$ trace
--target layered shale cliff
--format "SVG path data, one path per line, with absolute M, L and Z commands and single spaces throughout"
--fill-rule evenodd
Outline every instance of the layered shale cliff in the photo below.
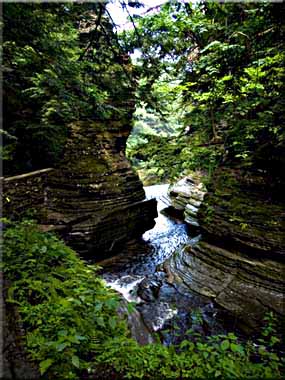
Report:
M 133 171 L 125 156 L 125 147 L 127 138 L 130 132 L 130 122 L 112 121 L 107 126 L 103 123 L 97 122 L 82 122 L 74 123 L 71 127 L 71 135 L 67 144 L 64 158 L 60 168 L 55 170 L 49 177 L 49 184 L 47 192 L 48 204 L 46 219 L 48 224 L 57 225 L 64 225 L 67 229 L 65 235 L 66 241 L 79 252 L 99 257 L 103 254 L 113 253 L 119 244 L 134 237 L 140 236 L 143 232 L 153 227 L 156 214 L 156 200 L 146 200 L 142 185 L 138 177 Z
M 250 331 L 259 325 L 266 312 L 271 311 L 275 312 L 281 322 L 285 315 L 284 303 L 285 271 L 284 258 L 285 250 L 284 199 L 282 195 L 282 178 L 271 179 L 265 171 L 252 171 L 231 167 L 222 167 L 215 172 L 211 185 L 208 185 L 208 191 L 198 211 L 198 219 L 202 235 L 201 240 L 193 247 L 188 246 L 173 256 L 171 262 L 171 267 L 175 277 L 196 292 L 212 298 L 217 303 L 229 311 L 236 317 L 239 324 L 245 330 Z M 190 198 L 194 183 L 188 183 Z M 175 197 L 172 204 L 176 205 L 175 199 L 184 194 L 173 194 Z
M 284 221 L 284 185 L 281 178 L 271 177 L 265 171 L 259 170 L 248 170 L 231 167 L 227 168 L 225 167 L 216 171 L 215 175 L 204 203 L 200 210 L 200 222 L 205 234 L 207 234 L 208 240 L 218 240 L 227 246 L 234 246 L 238 249 L 249 254 L 253 257 L 268 257 L 271 259 L 281 260 L 285 258 L 285 247 L 284 234 L 285 230 Z
M 124 242 L 141 235 L 147 230 L 154 226 L 154 219 L 157 214 L 155 200 L 146 200 L 142 184 L 125 157 L 125 144 L 131 129 L 130 117 L 117 120 L 111 120 L 107 122 L 77 122 L 70 125 L 70 134 L 65 150 L 64 156 L 58 168 L 43 170 L 3 179 L 4 197 L 4 216 L 18 218 L 29 209 L 33 209 L 38 220 L 44 230 L 56 230 L 60 232 L 68 244 L 82 254 L 88 255 L 98 259 L 106 255 L 114 254 L 118 246 Z

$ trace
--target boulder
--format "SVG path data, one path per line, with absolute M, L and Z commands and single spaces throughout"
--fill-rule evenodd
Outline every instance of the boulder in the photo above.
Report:
M 183 178 L 169 188 L 168 192 L 168 196 L 170 200 L 171 205 L 174 209 L 178 211 L 183 212 L 183 217 L 185 222 L 195 228 L 199 227 L 197 216 L 198 211 L 203 199 L 206 192 L 205 186 L 201 183 L 201 177 L 197 174 L 194 176 L 188 176 Z

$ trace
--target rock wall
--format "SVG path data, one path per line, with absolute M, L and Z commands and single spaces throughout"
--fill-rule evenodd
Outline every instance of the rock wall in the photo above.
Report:
M 46 221 L 48 225 L 59 225 L 66 226 L 65 237 L 69 244 L 82 253 L 98 257 L 102 256 L 103 252 L 107 254 L 114 252 L 119 244 L 133 237 L 138 236 L 154 226 L 154 219 L 157 214 L 155 200 L 145 200 L 145 195 L 142 184 L 137 176 L 133 171 L 125 156 L 125 147 L 127 138 L 130 132 L 130 122 L 111 121 L 106 129 L 106 124 L 98 122 L 82 122 L 74 123 L 71 127 L 71 132 L 61 166 L 49 176 L 49 187 L 47 191 L 48 203 L 48 213 Z
M 277 316 L 280 322 L 285 315 L 284 308 L 284 266 L 273 260 L 262 258 L 257 259 L 233 249 L 229 250 L 210 244 L 203 239 L 193 247 L 187 246 L 180 252 L 173 256 L 171 260 L 171 270 L 177 279 L 195 292 L 211 298 L 220 306 L 229 311 L 236 320 L 236 325 L 246 332 L 250 333 L 258 328 L 266 312 L 273 311 Z
M 47 200 L 46 197 L 47 179 L 49 175 L 54 169 L 48 168 L 16 176 L 4 178 L 2 177 L 0 180 L 2 192 L 1 196 L 3 204 L 3 216 L 11 219 L 19 217 L 29 209 L 38 209 L 45 205 Z
M 265 173 L 258 171 L 250 171 L 241 169 L 229 168 L 222 168 L 216 171 L 216 172 L 204 202 L 200 209 L 199 217 L 201 226 L 208 239 L 218 241 L 222 244 L 228 246 L 237 246 L 239 250 L 246 252 L 250 252 L 252 256 L 260 257 L 266 255 L 273 259 L 284 260 L 285 256 L 285 230 L 284 193 L 282 190 L 282 185 L 277 178 L 271 178 Z
M 285 278 L 285 267 L 284 258 L 285 246 L 284 201 L 282 195 L 282 184 L 278 179 L 274 181 L 261 171 L 250 172 L 246 170 L 225 167 L 216 171 L 212 182 L 196 215 L 199 221 L 200 229 L 202 233 L 200 241 L 196 245 L 186 247 L 171 258 L 170 268 L 177 280 L 182 282 L 197 293 L 210 297 L 218 304 L 230 312 L 237 320 L 237 324 L 249 333 L 258 327 L 266 312 L 273 311 L 278 317 L 280 322 L 285 316 L 284 300 Z M 184 182 L 173 186 L 172 205 L 178 209 L 192 202 L 193 183 L 184 180 Z M 188 194 L 187 203 L 184 195 Z M 194 195 L 193 201 L 197 202 Z
M 109 121 L 107 125 L 102 122 L 81 122 L 73 123 L 70 127 L 70 134 L 66 147 L 64 156 L 59 168 L 42 170 L 18 176 L 2 179 L 4 192 L 4 216 L 16 218 L 31 208 L 35 210 L 43 230 L 56 230 L 60 232 L 68 244 L 82 254 L 88 255 L 100 260 L 105 255 L 115 254 L 118 246 L 128 240 L 140 236 L 147 230 L 152 228 L 155 224 L 154 219 L 157 215 L 155 200 L 146 200 L 142 184 L 125 157 L 125 146 L 131 127 L 130 119 Z
M 188 176 L 183 178 L 169 188 L 168 194 L 172 207 L 177 210 L 183 212 L 183 217 L 186 223 L 195 228 L 199 227 L 199 225 L 197 216 L 199 208 L 203 200 L 206 191 L 205 187 L 201 181 L 201 177 L 198 175 L 194 176 Z

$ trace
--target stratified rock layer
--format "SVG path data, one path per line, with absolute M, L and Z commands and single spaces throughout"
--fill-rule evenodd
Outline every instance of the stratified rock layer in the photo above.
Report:
M 73 123 L 70 127 L 70 136 L 66 145 L 64 157 L 58 168 L 54 169 L 46 169 L 35 172 L 3 179 L 4 197 L 4 216 L 16 219 L 32 207 L 43 230 L 55 230 L 60 232 L 68 244 L 80 253 L 91 256 L 95 259 L 101 259 L 105 256 L 115 254 L 118 246 L 127 241 L 140 236 L 147 230 L 152 228 L 155 224 L 154 219 L 157 215 L 155 199 L 146 200 L 142 184 L 125 157 L 125 146 L 131 127 L 130 117 L 123 119 L 106 122 L 81 122 Z
M 49 188 L 47 194 L 49 200 L 48 207 L 47 223 L 55 225 L 61 224 L 67 226 L 65 237 L 69 244 L 82 253 L 94 255 L 99 258 L 104 253 L 111 254 L 119 244 L 141 234 L 154 226 L 154 219 L 157 214 L 155 200 L 145 200 L 145 194 L 141 183 L 138 177 L 133 171 L 124 154 L 126 141 L 130 130 L 130 125 L 121 121 L 112 121 L 108 126 L 99 122 L 82 122 L 74 123 L 71 127 L 71 134 L 67 144 L 65 155 L 60 167 L 49 176 Z
M 205 188 L 201 181 L 201 177 L 197 175 L 195 176 L 188 176 L 183 178 L 169 188 L 168 193 L 171 205 L 175 209 L 183 212 L 183 217 L 186 223 L 194 227 L 199 227 L 197 216 L 199 208 L 203 200 L 205 193 Z
M 278 315 L 280 322 L 285 315 L 284 300 L 285 278 L 285 269 L 284 258 L 285 248 L 284 201 L 282 189 L 282 181 L 278 179 L 273 180 L 265 171 L 251 171 L 225 167 L 216 171 L 203 202 L 196 209 L 195 217 L 199 219 L 202 236 L 197 245 L 185 247 L 182 251 L 178 251 L 170 260 L 170 271 L 177 280 L 182 282 L 195 292 L 211 298 L 218 304 L 233 314 L 242 328 L 249 332 L 256 328 L 260 323 L 266 312 L 272 311 Z M 185 222 L 185 211 L 189 206 L 191 213 L 193 209 L 191 194 L 193 187 L 192 183 L 185 180 L 173 186 L 170 194 L 172 205 L 178 209 L 185 209 L 184 214 Z
M 188 246 L 172 257 L 170 264 L 171 271 L 178 280 L 183 282 L 189 288 L 198 293 L 211 298 L 218 304 L 233 314 L 237 318 L 239 326 L 248 332 L 255 329 L 260 323 L 266 312 L 271 311 L 275 312 L 280 319 L 285 316 L 284 303 L 284 265 L 272 260 L 265 258 L 253 258 L 243 253 L 233 250 L 230 251 L 208 243 L 204 241 L 201 241 L 193 247 Z
M 253 171 L 231 168 L 222 168 L 215 172 L 212 184 L 199 211 L 199 217 L 201 226 L 208 239 L 218 241 L 220 245 L 225 245 L 229 247 L 236 246 L 241 250 L 252 255 L 259 257 L 264 255 L 268 256 L 272 259 L 284 260 L 285 250 L 285 225 L 284 221 L 285 211 L 284 193 L 282 190 L 282 184 L 278 178 L 272 178 L 267 174 L 263 172 Z

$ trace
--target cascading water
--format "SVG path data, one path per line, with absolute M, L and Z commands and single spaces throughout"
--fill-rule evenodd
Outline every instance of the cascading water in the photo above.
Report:
M 118 255 L 98 263 L 103 269 L 100 273 L 110 287 L 122 294 L 125 300 L 135 302 L 136 306 L 136 313 L 129 317 L 129 322 L 132 326 L 133 334 L 141 343 L 147 343 L 152 341 L 151 337 L 146 337 L 147 333 L 159 332 L 161 338 L 166 344 L 176 342 L 178 335 L 183 336 L 189 328 L 193 328 L 203 333 L 219 333 L 224 331 L 215 318 L 217 311 L 210 299 L 193 293 L 184 285 L 176 281 L 169 269 L 169 258 L 183 248 L 185 244 L 194 245 L 200 237 L 191 238 L 186 224 L 176 219 L 165 216 L 161 211 L 167 207 L 167 193 L 168 185 L 157 185 L 144 188 L 147 199 L 156 198 L 158 202 L 158 215 L 154 229 L 146 232 L 140 241 L 129 242 Z

